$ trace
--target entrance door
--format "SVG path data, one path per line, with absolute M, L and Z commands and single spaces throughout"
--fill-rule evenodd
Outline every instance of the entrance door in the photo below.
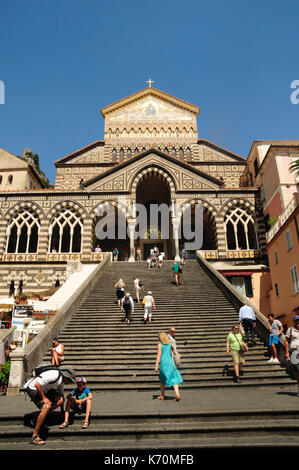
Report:
M 155 247 L 153 246 L 157 246 L 160 252 L 163 252 L 164 250 L 163 243 L 144 243 L 143 246 L 143 256 L 145 261 L 151 253 L 151 250 Z

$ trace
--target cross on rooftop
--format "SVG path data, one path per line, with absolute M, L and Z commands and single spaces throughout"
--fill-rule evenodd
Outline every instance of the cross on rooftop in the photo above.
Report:
M 148 79 L 146 83 L 150 84 L 149 85 L 150 88 L 152 84 L 153 83 L 155 82 L 151 79 Z

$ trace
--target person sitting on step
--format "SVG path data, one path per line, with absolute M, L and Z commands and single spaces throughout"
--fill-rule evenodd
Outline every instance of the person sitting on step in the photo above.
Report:
M 67 402 L 66 406 L 64 422 L 59 426 L 61 430 L 65 428 L 69 425 L 69 417 L 71 408 L 75 412 L 81 413 L 85 413 L 85 417 L 84 422 L 81 428 L 84 429 L 88 428 L 91 411 L 92 399 L 92 394 L 90 390 L 86 384 L 86 380 L 84 377 L 76 378 L 77 387 L 67 396 Z

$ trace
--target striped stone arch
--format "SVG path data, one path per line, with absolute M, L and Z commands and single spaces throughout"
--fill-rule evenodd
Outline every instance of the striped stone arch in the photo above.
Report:
M 237 198 L 229 201 L 222 207 L 221 214 L 224 227 L 225 241 L 225 245 L 227 250 L 243 249 L 247 250 L 258 249 L 260 244 L 259 239 L 258 226 L 259 228 L 260 223 L 256 209 L 251 202 L 245 199 Z
M 3 212 L 3 217 L 7 222 L 13 215 L 13 214 L 22 210 L 28 210 L 28 209 L 36 213 L 36 215 L 40 218 L 46 217 L 45 216 L 45 214 L 42 208 L 35 203 L 28 201 L 23 201 L 25 202 L 20 202 L 11 207 L 4 213 Z
M 187 207 L 191 206 L 197 203 L 199 203 L 211 213 L 215 219 L 216 220 L 218 216 L 218 212 L 216 208 L 209 202 L 203 199 L 199 198 L 194 198 L 194 199 L 187 201 L 183 201 L 179 207 L 181 215 L 185 211 Z
M 48 252 L 67 253 L 74 253 L 83 252 L 84 248 L 82 243 L 84 232 L 84 226 L 88 216 L 85 209 L 82 205 L 72 201 L 64 201 L 56 203 L 48 213 L 49 220 L 48 233 Z
M 114 207 L 115 209 L 120 210 L 125 216 L 127 218 L 129 214 L 128 213 L 128 209 L 127 205 L 120 200 L 119 201 L 115 200 L 104 200 L 96 204 L 96 207 L 92 208 L 89 214 L 92 218 L 96 217 L 97 215 L 96 211 L 100 208 L 104 208 L 104 207 L 109 205 Z
M 174 182 L 174 178 L 165 170 L 155 165 L 151 165 L 141 171 L 138 170 L 132 178 L 132 181 L 130 187 L 130 191 L 135 194 L 136 194 L 136 190 L 138 185 L 147 175 L 151 173 L 156 175 L 161 178 L 165 179 L 169 185 L 170 191 L 173 195 L 176 191 L 176 187 Z
M 180 212 L 179 216 L 182 217 L 185 210 L 189 207 L 191 207 L 197 203 L 201 204 L 203 207 L 203 212 L 206 208 L 206 213 L 203 214 L 203 244 L 202 249 L 212 250 L 216 250 L 219 245 L 219 236 L 218 232 L 219 222 L 219 218 L 217 210 L 211 203 L 204 199 L 198 198 L 194 198 L 188 201 L 183 201 L 179 208 Z M 209 240 L 209 244 L 213 246 L 207 246 L 206 239 Z M 211 244 L 211 239 L 213 241 Z
M 58 211 L 68 209 L 72 210 L 79 211 L 80 214 L 83 220 L 87 218 L 88 214 L 85 208 L 80 204 L 76 202 L 66 200 L 68 201 L 64 201 L 58 202 L 46 213 L 47 217 L 51 220 L 52 218 Z
M 219 211 L 219 216 L 224 218 L 228 210 L 235 206 L 244 207 L 250 210 L 255 217 L 256 211 L 255 206 L 249 201 L 245 199 L 239 198 L 234 198 L 224 203 Z
M 16 204 L 7 211 L 3 221 L 6 225 L 5 234 L 5 252 L 8 253 L 24 253 L 22 254 L 35 253 L 38 251 L 38 246 L 42 219 L 44 214 L 41 208 L 34 203 L 26 201 Z M 1 233 L 4 234 L 1 226 Z

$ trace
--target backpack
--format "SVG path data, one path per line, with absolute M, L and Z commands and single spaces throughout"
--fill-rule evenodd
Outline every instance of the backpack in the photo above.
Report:
M 31 375 L 33 378 L 40 377 L 42 373 L 43 373 L 47 371 L 52 371 L 52 370 L 60 372 L 59 373 L 58 378 L 51 382 L 49 382 L 49 384 L 54 383 L 62 376 L 61 371 L 59 367 L 51 364 L 41 364 L 37 366 L 32 370 Z
M 143 284 L 140 280 L 138 284 L 138 285 L 140 288 L 143 287 Z
M 127 296 L 125 296 L 123 300 L 123 307 L 125 308 L 129 308 L 131 305 L 130 298 Z
M 27 392 L 29 388 L 29 386 L 35 378 L 40 377 L 43 372 L 54 370 L 59 372 L 58 378 L 48 383 L 50 384 L 54 383 L 60 379 L 61 375 L 61 371 L 59 367 L 51 364 L 40 364 L 33 369 L 30 375 L 29 379 L 21 389 L 21 391 Z

